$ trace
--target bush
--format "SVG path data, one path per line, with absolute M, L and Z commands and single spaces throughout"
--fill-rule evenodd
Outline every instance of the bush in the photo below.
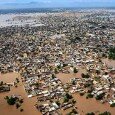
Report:
M 71 95 L 67 93 L 66 94 L 65 96 L 69 99 L 72 99 L 72 95 Z
M 66 93 L 64 98 L 64 102 L 68 102 L 70 98 L 71 100 L 73 97 L 71 96 L 73 95 L 71 95 L 67 93 Z
M 115 103 L 114 103 L 109 106 L 111 107 L 115 107 Z
M 22 104 L 23 103 L 23 99 L 19 100 L 20 103 Z
M 75 73 L 77 73 L 78 71 L 75 67 L 73 71 Z
M 88 93 L 86 97 L 87 98 L 93 98 L 93 95 L 90 93 Z
M 72 113 L 74 114 L 78 114 L 78 112 L 74 109 L 72 109 Z
M 54 71 L 56 75 L 58 73 L 58 69 L 56 67 Z
M 77 102 L 73 99 L 72 102 L 74 104 Z
M 111 113 L 106 111 L 105 112 L 98 114 L 101 115 L 111 115 Z
M 82 78 L 90 78 L 90 75 L 88 74 L 82 74 L 84 73 L 81 74 Z
M 109 59 L 111 59 L 115 60 L 115 47 L 111 48 L 109 50 Z
M 19 79 L 17 78 L 16 77 L 16 82 L 19 83 Z
M 61 65 L 59 65 L 56 67 L 60 70 L 62 68 Z
M 96 96 L 96 98 L 95 96 L 96 100 L 101 100 L 102 98 L 102 96 Z
M 76 81 L 74 79 L 72 82 L 72 85 L 76 85 Z
M 88 113 L 85 115 L 95 115 L 95 113 L 91 112 L 92 113 Z
M 53 73 L 52 75 L 52 79 L 56 78 L 56 77 Z
M 103 99 L 104 95 L 104 93 L 99 95 L 98 94 L 95 98 L 97 99 L 95 100 L 99 100 Z
M 84 94 L 85 93 L 80 93 L 80 96 L 83 96 Z
M 69 65 L 64 63 L 63 66 L 64 67 L 68 66 Z
M 56 103 L 59 107 L 60 106 L 60 102 L 58 101 L 56 101 Z
M 99 69 L 98 71 L 97 69 L 96 72 L 99 76 L 100 72 Z
M 75 115 L 79 113 L 75 110 L 77 109 L 72 109 L 72 111 L 65 115 Z
M 70 100 L 66 97 L 64 97 L 64 103 L 68 102 Z
M 89 88 L 91 89 L 88 89 L 87 93 L 92 93 L 93 89 L 94 88 Z
M 12 97 L 8 98 L 7 99 L 7 103 L 10 105 L 14 105 L 15 104 L 17 99 Z
M 84 84 L 85 89 L 87 87 L 89 87 L 93 84 L 89 83 L 85 83 L 87 84 Z
M 93 78 L 97 81 L 99 81 L 101 79 L 98 77 Z
M 4 84 L 2 80 L 0 83 L 0 87 L 1 86 Z
M 21 109 L 20 108 L 20 112 L 23 112 L 25 110 Z
M 107 58 L 107 56 L 104 52 L 102 55 L 102 57 Z

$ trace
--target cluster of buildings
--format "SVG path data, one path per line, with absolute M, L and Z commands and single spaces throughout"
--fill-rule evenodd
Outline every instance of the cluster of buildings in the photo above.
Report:
M 5 84 L 0 84 L 0 93 L 10 91 L 10 86 Z
M 80 13 L 72 12 L 57 13 L 53 14 L 48 14 L 39 18 L 44 25 L 33 27 L 28 26 L 22 27 L 14 27 L 0 28 L 0 64 L 0 72 L 3 73 L 13 72 L 15 71 L 20 73 L 24 88 L 29 98 L 35 96 L 37 96 L 36 108 L 44 115 L 53 114 L 57 115 L 70 108 L 75 108 L 75 101 L 71 94 L 79 92 L 81 96 L 87 94 L 87 97 L 94 97 L 102 102 L 108 102 L 112 105 L 115 104 L 115 65 L 108 66 L 102 59 L 107 59 L 110 47 L 115 47 L 115 30 L 114 26 L 115 22 L 115 13 L 109 12 L 99 11 L 101 12 L 89 13 L 81 12 L 82 16 Z M 74 69 L 77 69 L 78 72 L 83 71 L 81 75 L 76 77 L 72 79 L 68 79 L 68 84 L 65 84 L 55 75 L 59 73 L 69 74 L 74 73 Z

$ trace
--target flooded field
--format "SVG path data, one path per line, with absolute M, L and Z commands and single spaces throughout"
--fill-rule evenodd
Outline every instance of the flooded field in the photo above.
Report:
M 0 15 L 0 19 L 1 23 L 0 24 L 0 29 L 1 27 L 14 26 L 23 26 L 27 25 L 36 26 L 43 26 L 43 24 L 41 24 L 38 18 L 40 17 L 38 16 L 43 16 L 46 14 L 42 13 L 36 13 L 34 14 L 30 13 L 28 14 L 2 14 Z
M 16 78 L 20 78 L 19 74 L 15 72 L 13 73 L 1 74 L 0 75 L 0 80 L 6 83 L 10 83 L 14 82 Z
M 107 66 L 115 68 L 115 60 L 105 59 L 102 60 Z
M 89 112 L 93 112 L 97 115 L 100 113 L 107 111 L 111 112 L 111 115 L 114 115 L 115 111 L 115 108 L 111 108 L 109 104 L 108 103 L 102 104 L 99 100 L 98 102 L 95 98 L 91 99 L 86 99 L 86 98 L 85 94 L 84 96 L 80 96 L 80 94 L 76 93 L 74 94 L 73 95 L 73 96 L 77 103 L 76 102 L 76 107 L 79 109 L 77 109 L 79 113 L 82 113 L 79 115 L 84 115 Z M 61 73 L 56 76 L 64 83 L 64 84 L 70 82 L 71 77 L 72 78 L 79 77 L 77 78 L 81 77 L 81 73 L 84 71 L 81 71 L 76 74 L 72 73 L 68 74 L 65 74 Z M 64 114 L 70 111 L 68 110 L 69 111 L 64 111 L 63 110 Z
M 68 73 L 70 74 L 61 73 L 57 74 L 57 77 L 63 82 L 61 83 L 65 83 L 63 84 L 70 82 L 70 79 L 73 78 L 80 78 L 82 73 L 86 73 L 86 71 L 81 69 L 77 72 L 79 73 Z
M 100 113 L 107 111 L 111 112 L 112 115 L 114 115 L 115 111 L 115 109 L 110 107 L 111 106 L 107 103 L 108 104 L 100 104 L 102 103 L 94 99 L 86 99 L 86 97 L 85 96 L 81 96 L 78 94 L 74 94 L 73 96 L 76 101 L 77 101 L 76 106 L 78 107 L 78 111 L 82 114 L 80 115 L 84 115 L 89 112 L 95 112 L 96 115 L 98 115 Z
M 0 106 L 0 114 L 3 115 L 8 115 L 6 114 L 13 115 L 41 115 L 39 111 L 37 111 L 37 110 L 34 106 L 36 101 L 36 97 L 32 98 L 28 98 L 26 93 L 24 89 L 24 87 L 20 79 L 20 83 L 19 83 L 17 88 L 13 87 L 11 87 L 11 91 L 9 92 L 4 93 L 0 93 L 0 102 L 2 106 Z M 22 108 L 25 110 L 22 112 L 20 112 L 20 109 L 16 109 L 15 104 L 14 106 L 10 106 L 7 104 L 5 99 L 4 98 L 5 96 L 9 96 L 14 94 L 19 95 L 21 95 L 24 100 L 24 104 L 23 102 L 21 109 Z M 8 74 L 0 75 L 0 79 L 5 82 L 8 83 L 13 82 L 17 76 L 19 79 L 19 74 L 15 73 L 10 73 Z
M 57 73 L 57 77 L 64 83 L 66 83 L 70 82 L 71 77 L 72 78 L 79 77 L 82 75 L 78 73 L 76 74 L 71 73 L 69 74 L 59 73 L 58 75 Z

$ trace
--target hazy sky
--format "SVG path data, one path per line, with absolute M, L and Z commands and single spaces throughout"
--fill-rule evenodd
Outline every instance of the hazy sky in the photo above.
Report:
M 24 7 L 22 8 L 29 7 L 27 8 L 33 7 L 31 8 L 38 7 L 115 7 L 115 0 L 0 0 L 0 8 L 18 8 L 22 7 L 20 8 Z M 15 4 L 11 5 L 13 4 L 7 4 L 6 6 L 6 3 L 17 3 L 17 5 Z M 33 3 L 36 2 L 38 3 Z
M 72 3 L 79 2 L 92 2 L 90 3 L 97 2 L 101 2 L 99 3 L 106 2 L 111 2 L 115 3 L 115 0 L 0 0 L 0 3 L 23 3 L 36 2 L 50 3 L 52 2 L 55 3 L 53 2 L 58 3 L 56 2 L 60 3 L 58 2 L 63 3 L 61 2 L 65 3 L 63 2 L 67 3 L 71 3 L 74 2 Z

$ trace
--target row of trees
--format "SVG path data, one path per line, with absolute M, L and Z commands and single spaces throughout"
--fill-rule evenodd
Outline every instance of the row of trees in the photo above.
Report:
M 100 115 L 111 115 L 111 113 L 107 111 L 104 112 L 99 114 Z M 87 113 L 86 115 L 95 115 L 95 113 L 93 112 L 89 112 L 91 113 Z

